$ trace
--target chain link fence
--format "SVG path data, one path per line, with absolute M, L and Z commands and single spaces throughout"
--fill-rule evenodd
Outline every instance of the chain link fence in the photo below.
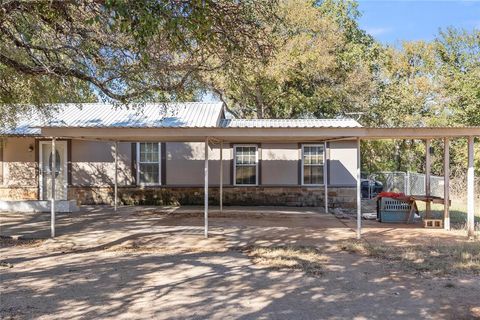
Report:
M 383 185 L 383 191 L 388 192 L 392 192 L 403 193 L 409 195 L 426 195 L 426 175 L 412 172 L 380 172 L 372 174 L 368 177 L 369 180 L 380 181 Z M 440 176 L 430 176 L 430 182 L 431 188 L 430 195 L 438 197 L 444 197 L 444 177 Z M 368 197 L 370 198 L 375 195 L 370 192 Z

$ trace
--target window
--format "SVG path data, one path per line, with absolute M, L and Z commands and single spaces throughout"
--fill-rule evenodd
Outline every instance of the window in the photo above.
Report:
M 238 145 L 234 147 L 234 175 L 235 179 L 234 184 L 237 185 L 257 185 L 258 181 L 257 177 L 258 175 L 258 165 L 257 146 L 253 145 Z
M 137 143 L 137 180 L 140 185 L 159 185 L 161 180 L 160 179 L 160 170 L 161 166 L 160 163 L 161 159 L 160 152 L 160 143 L 140 142 L 142 143 Z
M 302 145 L 302 174 L 303 178 L 302 185 L 324 185 L 324 145 Z

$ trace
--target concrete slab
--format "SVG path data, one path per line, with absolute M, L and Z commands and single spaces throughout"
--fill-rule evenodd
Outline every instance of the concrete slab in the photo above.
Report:
M 0 201 L 0 212 L 18 212 L 22 213 L 49 212 L 51 211 L 51 201 L 41 200 L 19 200 L 17 201 Z M 55 203 L 55 211 L 60 213 L 73 212 L 78 212 L 79 210 L 75 200 L 56 200 Z

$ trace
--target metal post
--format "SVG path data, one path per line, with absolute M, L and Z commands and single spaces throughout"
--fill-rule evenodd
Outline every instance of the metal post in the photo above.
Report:
M 474 185 L 474 138 L 469 136 L 468 141 L 468 161 L 467 184 L 467 223 L 468 237 L 473 238 L 474 236 L 474 198 L 475 194 Z
M 209 146 L 208 141 L 208 137 L 206 137 L 205 142 L 205 148 L 204 179 L 204 225 L 204 232 L 205 238 L 208 238 L 208 152 Z
M 357 191 L 357 239 L 361 239 L 361 231 L 362 225 L 361 218 L 362 220 L 361 199 L 361 148 L 361 142 L 360 138 L 357 138 Z
M 114 211 L 117 211 L 118 201 L 118 141 L 115 141 L 114 148 L 115 146 L 115 160 L 114 158 L 115 163 L 115 167 L 114 184 Z
M 52 137 L 51 146 L 51 237 L 54 238 L 55 236 L 55 182 L 56 176 L 55 178 L 56 164 L 56 152 L 55 141 L 55 137 Z
M 427 199 L 426 204 L 426 209 L 425 218 L 427 218 L 431 211 L 431 204 L 429 199 L 428 198 L 431 194 L 431 177 L 430 179 L 431 173 L 431 166 L 430 145 L 430 139 L 425 140 L 426 156 L 426 167 L 425 172 L 426 170 L 425 179 L 425 191 Z
M 450 156 L 449 147 L 450 145 L 449 138 L 445 137 L 444 140 L 444 230 L 450 230 L 450 214 L 449 210 L 450 200 L 450 167 L 449 169 L 450 161 Z
M 324 145 L 324 166 L 323 170 L 324 180 L 324 195 L 325 213 L 328 213 L 328 169 L 330 168 L 327 168 L 328 159 L 327 148 L 327 142 L 325 142 Z
M 405 186 L 406 184 L 405 190 L 405 194 L 407 195 L 411 195 L 410 178 L 410 173 L 411 172 L 407 171 L 406 176 L 406 181 Z
M 219 184 L 220 182 L 219 191 L 219 200 L 220 212 L 223 212 L 223 141 L 221 141 L 220 146 L 220 178 Z

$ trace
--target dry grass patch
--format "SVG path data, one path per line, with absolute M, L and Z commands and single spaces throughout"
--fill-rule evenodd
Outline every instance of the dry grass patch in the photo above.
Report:
M 449 245 L 438 243 L 427 245 L 417 245 L 406 247 L 399 247 L 380 244 L 372 244 L 362 241 L 356 241 L 352 242 L 346 242 L 341 245 L 341 249 L 345 251 L 363 254 L 380 259 L 398 262 L 405 268 L 424 273 L 428 273 L 436 275 L 442 275 L 469 272 L 475 274 L 480 274 L 480 242 L 478 241 L 449 244 Z
M 252 260 L 254 264 L 264 267 L 277 270 L 300 270 L 310 275 L 317 276 L 321 275 L 323 271 L 323 265 L 327 259 L 319 250 L 313 247 L 293 246 L 275 246 L 273 247 L 248 247 L 245 251 Z
M 172 254 L 187 253 L 221 252 L 228 250 L 221 242 L 221 239 L 216 241 L 203 244 L 194 238 L 187 242 L 174 244 L 170 242 L 165 242 L 165 239 L 161 238 L 146 238 L 144 239 L 127 240 L 117 244 L 104 246 L 102 250 L 106 252 L 121 253 L 154 253 L 166 255 Z
M 42 245 L 45 241 L 46 240 L 40 239 L 21 239 L 23 238 L 17 239 L 9 237 L 0 237 L 0 247 L 38 247 Z

